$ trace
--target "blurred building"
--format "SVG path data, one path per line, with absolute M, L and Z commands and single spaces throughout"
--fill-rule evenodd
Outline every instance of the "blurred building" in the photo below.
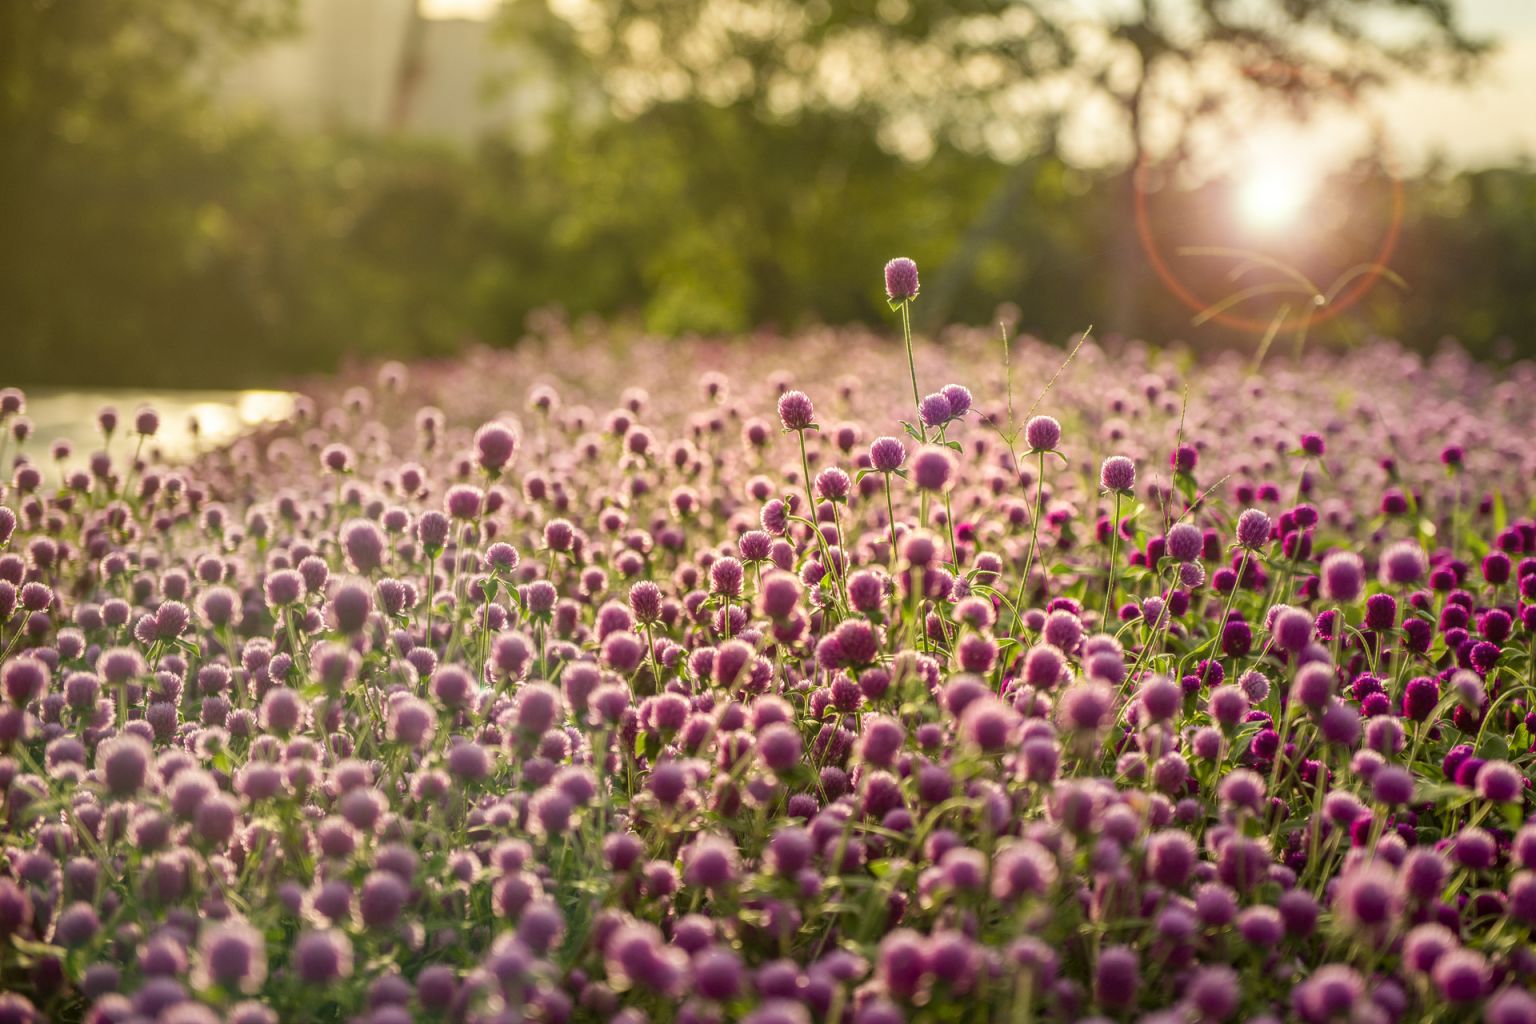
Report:
M 396 132 L 469 144 L 488 130 L 531 128 L 531 117 L 547 94 L 527 52 L 504 38 L 496 40 L 490 14 L 496 0 L 454 4 L 439 0 L 299 0 L 301 27 L 296 35 L 241 57 L 220 75 L 219 93 L 231 106 L 261 109 L 298 129 Z M 454 13 L 474 10 L 480 17 Z

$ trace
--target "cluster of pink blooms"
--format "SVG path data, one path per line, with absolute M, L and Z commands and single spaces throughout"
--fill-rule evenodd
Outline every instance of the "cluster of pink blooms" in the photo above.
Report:
M 1536 466 L 1529 363 L 1491 371 L 1448 349 L 1427 360 L 1384 342 L 1283 366 L 1086 340 L 1073 351 L 959 327 L 911 348 L 864 331 L 824 330 L 743 345 L 624 337 L 550 320 L 513 348 L 410 369 L 394 364 L 317 386 L 290 423 L 261 429 L 186 466 L 159 460 L 154 412 L 102 412 L 100 453 L 38 448 L 20 390 L 0 392 L 0 1022 L 544 1022 L 854 1024 L 979 1020 L 1408 1022 L 1434 1019 L 1536 1024 L 1536 656 Z M 895 260 L 886 284 L 905 325 L 917 269 Z

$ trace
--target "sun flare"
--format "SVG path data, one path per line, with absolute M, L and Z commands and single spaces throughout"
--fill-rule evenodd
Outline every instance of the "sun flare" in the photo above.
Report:
M 1273 231 L 1289 225 L 1308 203 L 1314 182 L 1311 177 L 1298 163 L 1268 161 L 1252 169 L 1242 182 L 1237 193 L 1238 212 L 1245 223 L 1254 228 L 1264 231 Z

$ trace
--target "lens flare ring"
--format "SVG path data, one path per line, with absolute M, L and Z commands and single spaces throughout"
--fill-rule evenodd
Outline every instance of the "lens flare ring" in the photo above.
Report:
M 1368 268 L 1343 293 L 1328 303 L 1308 304 L 1305 309 L 1285 316 L 1277 326 L 1274 318 L 1254 318 L 1227 310 L 1211 311 L 1217 300 L 1204 300 L 1175 272 L 1159 246 L 1151 222 L 1148 179 L 1152 169 L 1150 157 L 1143 152 L 1131 174 L 1132 206 L 1137 238 L 1154 272 L 1172 295 L 1196 314 L 1206 314 L 1202 320 L 1261 335 L 1318 326 L 1334 319 L 1362 301 L 1382 278 L 1400 239 L 1405 211 L 1405 189 L 1401 178 L 1384 165 L 1383 170 L 1389 184 L 1390 208 L 1386 225 L 1373 257 L 1363 263 Z M 1255 178 L 1246 183 L 1239 195 L 1240 212 L 1257 228 L 1272 228 L 1297 213 L 1310 198 L 1312 185 L 1298 169 L 1285 163 L 1260 166 Z M 1293 77 L 1304 75 L 1305 70 L 1281 63 L 1248 68 L 1243 72 L 1256 80 L 1274 80 L 1277 74 Z M 1336 84 L 1322 81 L 1320 88 L 1338 93 Z

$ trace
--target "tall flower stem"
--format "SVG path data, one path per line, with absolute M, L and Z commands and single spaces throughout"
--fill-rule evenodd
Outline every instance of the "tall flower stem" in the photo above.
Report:
M 840 518 L 837 511 L 837 501 L 829 501 L 832 511 L 834 529 L 837 539 L 840 552 L 847 559 L 847 552 L 846 541 L 841 527 Z
M 1026 595 L 1029 577 L 1035 556 L 1038 539 L 1038 528 L 1042 506 L 1045 451 L 1037 451 L 1037 470 L 1036 491 L 1031 520 L 1031 532 L 1030 543 L 1024 569 L 1020 580 L 1019 589 L 1014 602 L 1014 609 L 1010 633 L 1016 633 L 1021 620 L 1020 608 Z
M 916 427 L 920 441 L 925 446 L 928 442 L 926 427 L 922 419 L 920 391 L 918 386 L 915 367 L 915 359 L 910 326 L 910 301 L 903 301 L 900 306 L 904 340 L 909 364 L 909 372 L 913 395 Z M 927 523 L 927 495 L 924 491 L 920 496 L 920 510 L 919 523 L 926 529 Z
M 655 645 L 651 619 L 646 619 L 643 624 L 646 643 L 647 657 L 652 673 L 652 685 L 655 690 L 660 691 L 660 667 L 655 651 Z
M 909 372 L 912 386 L 916 424 L 922 443 L 927 444 L 926 426 L 922 423 L 921 410 L 921 398 L 916 375 L 915 362 L 910 323 L 910 301 L 903 301 L 900 306 L 904 341 L 909 364 Z
M 803 430 L 796 432 L 799 441 L 804 487 L 807 500 L 807 509 L 806 520 L 811 526 L 812 532 L 826 561 L 825 569 L 835 582 L 837 578 L 834 564 L 820 529 L 816 511 L 816 502 L 814 496 Z
M 951 558 L 958 573 L 960 562 L 951 503 L 951 498 L 949 490 L 945 490 L 944 494 L 946 521 L 948 529 L 951 554 Z
M 1106 627 L 1109 621 L 1113 606 L 1113 598 L 1115 586 L 1115 581 L 1121 493 L 1117 489 L 1114 493 L 1113 514 L 1111 524 L 1110 549 L 1107 576 L 1107 583 L 1103 614 Z
M 1251 549 L 1244 548 L 1237 572 L 1237 577 L 1224 600 L 1222 614 L 1218 620 L 1212 636 L 1198 647 L 1189 657 L 1199 658 L 1208 650 L 1214 649 L 1219 651 L 1223 631 L 1229 618 L 1251 554 Z
M 120 496 L 131 499 L 129 491 L 137 465 L 141 457 L 146 435 L 140 433 L 138 437 L 138 441 L 123 481 L 118 492 Z

